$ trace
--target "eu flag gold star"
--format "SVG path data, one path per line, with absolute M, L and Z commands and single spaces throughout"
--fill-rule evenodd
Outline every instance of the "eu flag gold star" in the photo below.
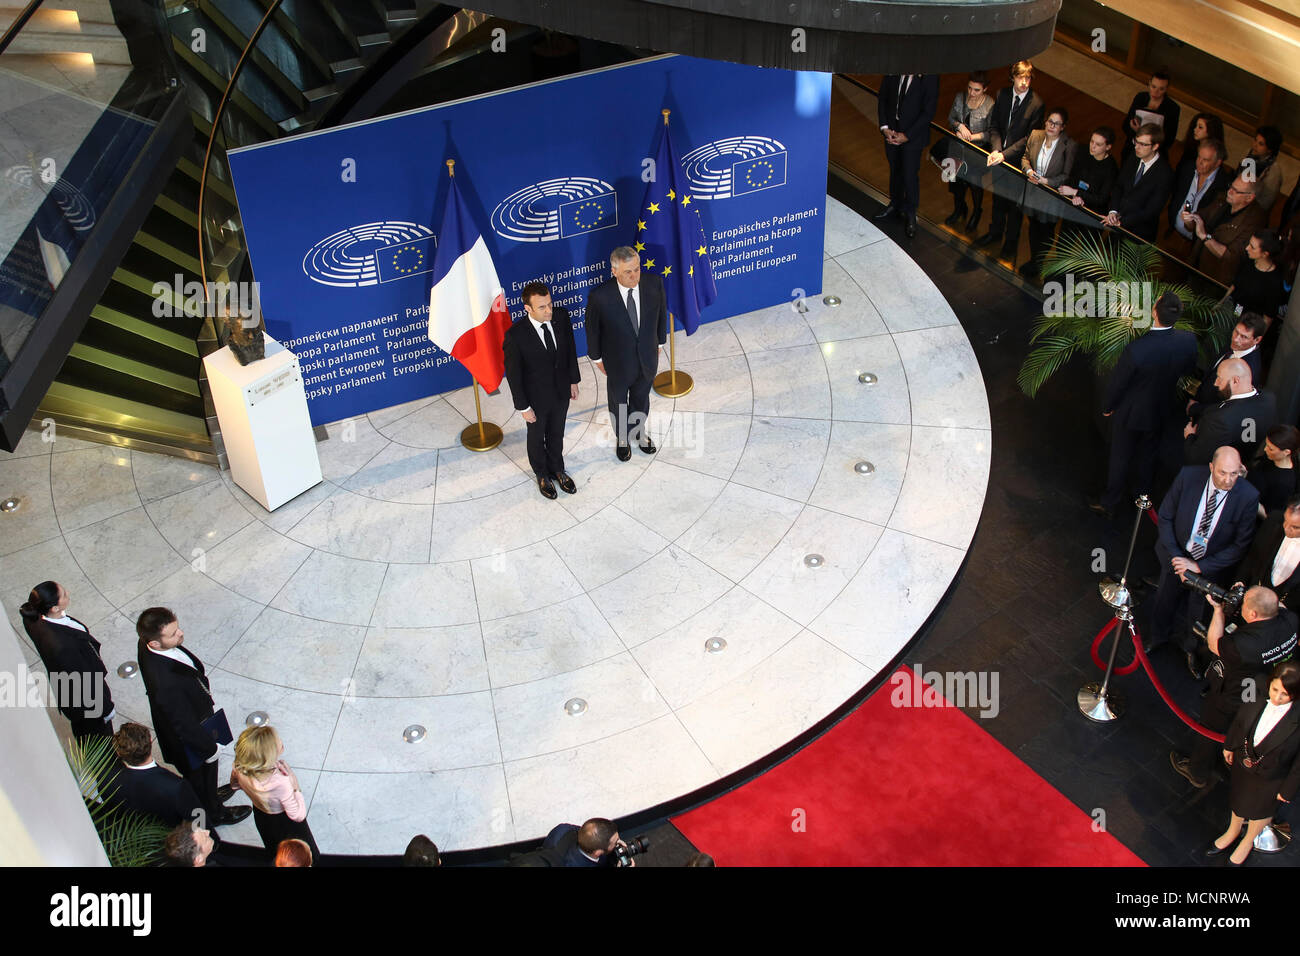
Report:
M 674 190 L 670 189 L 667 194 L 667 198 L 671 201 L 676 199 L 676 195 Z
M 689 267 L 688 276 L 693 277 L 694 273 L 694 267 L 693 265 Z
M 682 204 L 683 206 L 687 205 L 691 203 L 692 197 L 688 195 L 682 199 Z
M 671 266 L 665 266 L 662 274 L 665 278 L 671 274 L 672 268 Z
M 707 250 L 705 246 L 701 245 L 696 251 L 696 254 L 702 256 L 706 254 Z
M 648 211 L 652 214 L 659 212 L 659 204 L 653 202 L 648 206 Z
M 653 268 L 655 264 L 655 260 L 651 259 L 647 259 L 644 264 L 647 269 Z
M 648 227 L 644 221 L 638 220 L 637 223 L 637 231 L 645 230 Z
M 645 247 L 644 242 L 637 241 L 634 247 L 637 252 L 644 251 Z

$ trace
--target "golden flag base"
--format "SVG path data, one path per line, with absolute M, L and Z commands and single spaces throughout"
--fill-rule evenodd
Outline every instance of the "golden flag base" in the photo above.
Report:
M 653 381 L 653 387 L 656 393 L 664 397 L 674 398 L 686 395 L 694 388 L 693 376 L 681 370 L 670 370 L 658 374 Z
M 483 421 L 479 396 L 479 385 L 476 378 L 473 383 L 473 392 L 475 400 L 477 422 L 466 427 L 461 433 L 460 439 L 463 446 L 469 450 L 477 452 L 485 452 L 499 446 L 503 440 L 503 431 L 499 426 L 493 423 Z

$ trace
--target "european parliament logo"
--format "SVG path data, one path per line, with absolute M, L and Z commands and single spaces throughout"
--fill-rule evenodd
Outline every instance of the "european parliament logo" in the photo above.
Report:
M 613 187 L 604 181 L 588 177 L 565 177 L 535 183 L 513 193 L 496 206 L 491 217 L 492 227 L 497 236 L 519 242 L 547 242 L 618 226 L 617 197 Z
M 337 287 L 365 287 L 431 272 L 436 248 L 436 238 L 429 228 L 413 222 L 387 221 L 364 224 L 341 230 L 315 243 L 304 256 L 302 267 L 308 278 L 320 284 Z
M 682 164 L 696 199 L 724 199 L 786 184 L 788 154 L 783 144 L 773 138 L 761 136 L 737 136 L 716 140 L 694 149 L 683 156 Z

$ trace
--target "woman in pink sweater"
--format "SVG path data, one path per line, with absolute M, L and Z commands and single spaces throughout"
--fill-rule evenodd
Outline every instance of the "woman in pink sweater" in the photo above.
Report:
M 306 803 L 295 774 L 280 757 L 284 750 L 284 745 L 272 726 L 265 726 L 245 728 L 236 742 L 234 765 L 232 769 L 231 784 L 247 793 L 252 803 L 255 824 L 265 847 L 273 854 L 282 840 L 299 839 L 307 843 L 315 860 L 321 855 L 306 820 Z

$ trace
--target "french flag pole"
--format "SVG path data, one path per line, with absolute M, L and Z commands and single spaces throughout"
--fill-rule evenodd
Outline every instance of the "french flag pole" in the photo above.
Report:
M 429 315 L 429 337 L 433 343 L 464 365 L 473 377 L 477 424 L 468 426 L 461 434 L 461 443 L 472 451 L 489 451 L 502 442 L 503 434 L 498 424 L 483 422 L 478 391 L 480 383 L 491 393 L 499 387 L 504 375 L 504 336 L 511 323 L 500 281 L 481 233 L 474 224 L 458 190 L 454 170 L 455 160 L 445 161 L 452 181 L 435 252 Z

